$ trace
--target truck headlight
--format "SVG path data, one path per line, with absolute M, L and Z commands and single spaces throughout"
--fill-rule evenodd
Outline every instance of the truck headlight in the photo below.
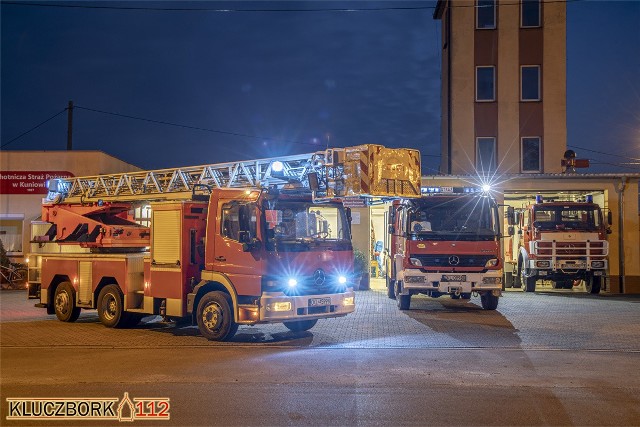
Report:
M 404 278 L 406 283 L 424 283 L 425 281 L 425 277 L 423 276 L 405 276 L 405 278 Z
M 412 265 L 417 266 L 422 266 L 422 265 L 421 261 L 417 258 L 410 258 L 409 260 Z
M 348 297 L 344 297 L 343 300 L 343 305 L 346 306 L 354 305 L 355 303 L 355 298 L 352 296 Z
M 539 268 L 549 268 L 550 266 L 550 261 L 546 260 L 547 261 L 536 261 L 536 267 Z
M 502 278 L 500 277 L 483 277 L 482 281 L 484 285 L 485 284 L 501 284 L 502 282 Z
M 267 305 L 266 307 L 268 311 L 282 312 L 285 311 L 291 311 L 292 306 L 291 302 L 287 301 L 285 302 L 277 302 Z
M 338 282 L 341 284 L 346 284 L 347 280 L 347 278 L 346 277 L 341 275 L 341 276 L 338 277 Z
M 494 258 L 490 259 L 486 262 L 485 267 L 494 267 L 498 265 L 499 260 L 497 258 Z
M 604 268 L 605 264 L 605 262 L 603 261 L 592 261 L 591 263 L 591 267 L 594 268 Z

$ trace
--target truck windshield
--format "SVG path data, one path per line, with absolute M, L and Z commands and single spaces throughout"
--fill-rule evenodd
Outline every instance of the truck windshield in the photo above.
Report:
M 596 207 L 568 205 L 569 206 L 556 206 L 534 207 L 534 211 L 533 226 L 541 230 L 559 230 L 566 229 L 590 231 L 598 231 L 602 222 L 600 209 Z
M 296 251 L 307 250 L 318 245 L 335 247 L 343 245 L 350 246 L 350 232 L 344 209 L 341 204 L 324 204 L 320 205 L 303 201 L 278 200 L 270 202 L 268 207 L 264 208 L 264 221 L 266 229 L 267 243 L 267 248 L 272 250 L 276 248 L 282 251 Z
M 457 240 L 492 240 L 499 234 L 497 207 L 490 198 L 480 196 L 470 197 L 449 197 L 445 198 L 431 197 L 426 197 L 420 200 L 415 209 L 409 212 L 408 223 L 410 237 L 421 240 L 448 240 L 453 238 Z

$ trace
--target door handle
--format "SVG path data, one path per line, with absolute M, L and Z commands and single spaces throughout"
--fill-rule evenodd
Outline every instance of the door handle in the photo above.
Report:
M 214 258 L 216 259 L 214 260 L 219 261 L 226 261 L 226 258 L 223 256 L 218 256 Z

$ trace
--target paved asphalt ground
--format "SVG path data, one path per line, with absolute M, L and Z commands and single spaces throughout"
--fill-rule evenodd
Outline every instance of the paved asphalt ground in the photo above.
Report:
M 547 290 L 530 295 L 519 291 L 505 292 L 496 311 L 483 311 L 476 296 L 469 301 L 413 297 L 410 311 L 401 312 L 375 281 L 373 290 L 357 292 L 357 312 L 344 318 L 321 320 L 310 332 L 291 333 L 282 325 L 242 326 L 231 343 L 213 343 L 201 337 L 195 327 L 178 328 L 150 316 L 137 329 L 111 330 L 99 324 L 95 311 L 84 312 L 75 324 L 63 324 L 25 299 L 24 291 L 0 292 L 0 425 L 118 425 L 118 421 L 52 421 L 44 422 L 7 420 L 7 397 L 123 397 L 125 390 L 132 397 L 170 397 L 172 417 L 167 421 L 136 420 L 134 424 L 163 425 L 640 425 L 640 297 L 606 295 L 592 296 L 578 290 L 572 292 Z

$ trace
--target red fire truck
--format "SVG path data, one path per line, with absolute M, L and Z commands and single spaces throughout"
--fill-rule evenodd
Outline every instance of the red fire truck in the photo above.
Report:
M 160 315 L 197 324 L 202 335 L 211 340 L 228 340 L 236 333 L 238 326 L 280 321 L 292 331 L 309 330 L 320 319 L 347 315 L 354 311 L 353 264 L 349 212 L 339 200 L 352 197 L 387 197 L 419 195 L 420 157 L 416 150 L 389 149 L 373 144 L 283 158 L 89 177 L 57 179 L 49 182 L 49 193 L 43 204 L 43 232 L 33 237 L 33 246 L 50 248 L 30 255 L 34 280 L 30 280 L 30 296 L 41 299 L 38 305 L 65 322 L 75 322 L 82 309 L 96 309 L 101 322 L 108 327 L 124 327 L 137 324 L 144 315 Z M 145 222 L 135 218 L 142 209 L 151 212 Z
M 537 280 L 552 280 L 554 288 L 569 289 L 585 280 L 586 290 L 594 295 L 600 292 L 607 267 L 608 245 L 605 235 L 611 232 L 604 223 L 602 211 L 598 205 L 593 202 L 592 196 L 588 195 L 584 202 L 564 201 L 544 201 L 543 197 L 538 195 L 535 203 L 515 212 L 517 230 L 511 242 L 505 242 L 505 259 L 508 281 L 528 292 L 534 292 Z M 609 213 L 608 224 L 612 222 Z
M 482 307 L 488 310 L 496 310 L 502 288 L 502 259 L 500 251 L 500 240 L 501 236 L 498 205 L 489 192 L 474 188 L 431 187 L 422 189 L 424 193 L 422 198 L 394 202 L 389 211 L 390 255 L 390 265 L 387 269 L 387 290 L 389 298 L 396 299 L 400 310 L 410 309 L 411 296 L 420 293 L 435 297 L 450 295 L 453 299 L 469 299 L 474 291 L 480 295 Z

